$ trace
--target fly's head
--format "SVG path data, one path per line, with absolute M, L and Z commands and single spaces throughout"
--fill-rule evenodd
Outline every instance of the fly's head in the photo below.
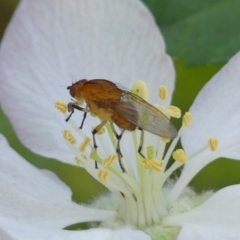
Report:
M 82 105 L 84 101 L 84 100 L 82 96 L 82 89 L 83 85 L 88 81 L 85 79 L 81 79 L 83 80 L 80 80 L 67 87 L 67 90 L 69 90 L 70 95 L 75 99 L 77 104 L 80 105 Z

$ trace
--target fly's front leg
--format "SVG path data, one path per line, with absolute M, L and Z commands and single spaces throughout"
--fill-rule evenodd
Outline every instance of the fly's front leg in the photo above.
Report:
M 82 129 L 83 125 L 87 115 L 87 112 L 84 112 L 83 118 L 82 122 L 80 126 L 80 129 Z
M 83 118 L 82 122 L 80 126 L 80 129 L 82 129 L 84 122 L 86 118 L 87 112 L 90 112 L 90 109 L 86 108 L 83 108 L 79 106 L 74 103 L 70 102 L 69 104 L 68 102 L 68 112 L 71 112 L 69 116 L 66 118 L 66 122 L 68 122 L 74 112 L 74 109 L 76 109 L 84 112 Z
M 138 150 L 138 152 L 144 159 L 145 157 L 142 152 L 141 152 L 144 141 L 144 132 L 142 128 L 139 128 L 140 132 L 141 130 L 140 142 Z
M 96 142 L 95 135 L 107 122 L 107 120 L 102 121 L 98 126 L 97 126 L 92 130 L 93 140 L 93 145 L 96 152 L 98 146 L 97 146 Z M 97 169 L 98 168 L 97 163 L 95 160 L 95 168 Z
M 117 133 L 112 123 L 110 123 L 111 128 L 113 132 L 117 139 L 117 146 L 116 150 L 118 157 L 119 164 L 123 172 L 126 172 L 126 170 L 123 163 L 121 159 L 123 156 L 120 149 L 120 141 L 122 137 L 125 130 L 122 130 L 120 134 Z

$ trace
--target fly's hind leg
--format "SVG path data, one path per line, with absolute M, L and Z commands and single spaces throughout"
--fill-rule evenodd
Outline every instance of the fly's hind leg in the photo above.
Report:
M 123 129 L 120 134 L 117 133 L 112 123 L 110 123 L 111 128 L 113 132 L 117 139 L 117 145 L 116 150 L 118 157 L 119 164 L 121 169 L 122 169 L 123 172 L 126 172 L 126 170 L 123 163 L 121 159 L 123 156 L 121 152 L 120 145 L 120 141 L 122 137 L 125 130 Z
M 115 136 L 117 137 L 117 146 L 116 151 L 120 157 L 124 157 L 123 156 L 121 152 L 120 145 L 120 141 L 122 137 L 125 130 L 122 130 L 120 134 Z
M 146 158 L 141 151 L 142 151 L 142 149 L 144 141 L 144 132 L 142 128 L 137 128 L 141 131 L 140 142 L 138 150 L 138 153 L 144 158 Z
M 97 126 L 92 130 L 93 140 L 93 145 L 96 152 L 98 146 L 97 146 L 96 142 L 95 135 L 107 122 L 107 120 L 102 121 L 98 126 Z M 97 170 L 98 166 L 96 160 L 95 163 L 95 167 Z

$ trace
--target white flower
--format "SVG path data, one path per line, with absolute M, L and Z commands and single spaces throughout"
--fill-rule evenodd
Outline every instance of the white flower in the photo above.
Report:
M 70 123 L 66 123 L 59 113 L 52 107 L 58 99 L 69 103 L 70 97 L 64 86 L 71 85 L 71 80 L 101 78 L 111 80 L 129 88 L 138 79 L 145 80 L 150 90 L 150 103 L 158 103 L 156 87 L 165 84 L 171 96 L 174 86 L 174 71 L 172 61 L 166 54 L 163 40 L 148 10 L 138 0 L 87 0 L 68 0 L 37 1 L 23 0 L 15 14 L 2 42 L 0 56 L 0 99 L 2 107 L 12 123 L 21 141 L 33 151 L 44 156 L 56 158 L 64 162 L 77 165 L 81 159 L 81 165 L 94 177 L 108 188 L 114 195 L 101 197 L 90 208 L 71 202 L 69 188 L 52 174 L 37 169 L 29 164 L 10 148 L 2 135 L 0 139 L 0 213 L 0 237 L 4 239 L 148 239 L 158 239 L 162 237 L 184 239 L 237 239 L 239 235 L 240 211 L 239 197 L 240 193 L 240 186 L 231 186 L 221 190 L 208 199 L 209 193 L 199 196 L 186 187 L 189 182 L 202 167 L 221 156 L 239 159 L 239 112 L 240 102 L 238 92 L 240 53 L 235 56 L 206 86 L 200 93 L 190 110 L 193 116 L 193 123 L 187 130 L 189 115 L 185 115 L 184 125 L 162 161 L 165 143 L 155 136 L 146 133 L 145 143 L 149 150 L 143 149 L 150 161 L 143 161 L 136 152 L 138 137 L 137 133 L 133 133 L 134 143 L 130 142 L 131 134 L 126 132 L 120 144 L 127 172 L 123 173 L 116 161 L 109 167 L 100 164 L 106 159 L 115 154 L 114 143 L 107 134 L 96 138 L 100 146 L 96 154 L 88 145 L 80 151 L 75 144 L 63 140 L 62 131 L 70 128 L 77 142 L 83 143 L 87 136 L 91 137 L 91 127 L 100 122 L 89 115 L 80 136 L 75 123 L 80 124 L 79 117 L 75 112 Z M 83 231 L 73 231 L 61 230 L 65 227 L 78 222 L 97 222 L 101 222 L 101 227 Z M 181 150 L 174 153 L 175 163 L 166 171 L 166 165 L 180 135 L 186 154 Z M 160 101 L 161 109 L 170 116 L 179 116 L 178 108 L 168 108 L 171 98 L 164 101 Z M 166 181 L 172 172 L 188 160 L 177 183 Z M 65 140 L 73 140 L 70 132 L 64 131 Z M 100 163 L 96 169 L 92 157 Z M 143 93 L 147 88 L 137 86 Z

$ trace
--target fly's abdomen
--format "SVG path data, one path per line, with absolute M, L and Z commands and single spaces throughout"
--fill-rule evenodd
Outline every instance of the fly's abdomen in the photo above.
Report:
M 111 118 L 114 123 L 119 127 L 122 129 L 128 130 L 130 131 L 134 131 L 136 129 L 136 125 L 130 122 L 117 114 L 113 114 Z

